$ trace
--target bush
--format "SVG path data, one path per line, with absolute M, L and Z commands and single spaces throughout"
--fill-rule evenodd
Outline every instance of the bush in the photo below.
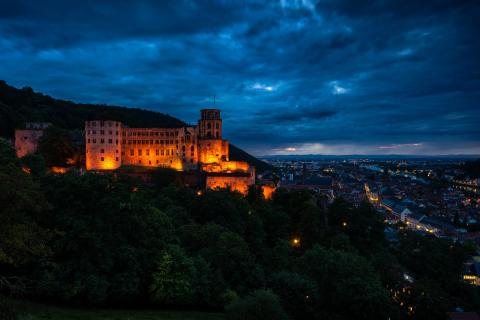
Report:
M 233 320 L 264 320 L 268 319 L 275 320 L 286 320 L 288 317 L 281 305 L 277 296 L 270 290 L 257 290 L 250 295 L 242 299 L 238 299 L 227 306 L 227 318 Z
M 7 301 L 5 301 L 0 296 L 0 319 L 5 320 L 16 320 L 18 319 L 18 315 L 15 309 L 12 305 L 12 304 Z

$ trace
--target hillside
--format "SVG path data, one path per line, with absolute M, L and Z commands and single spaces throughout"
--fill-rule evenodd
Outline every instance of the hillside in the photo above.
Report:
M 167 114 L 136 108 L 90 104 L 80 104 L 69 101 L 56 99 L 41 93 L 35 92 L 29 87 L 18 89 L 9 85 L 4 81 L 0 80 L 0 136 L 12 138 L 16 128 L 22 127 L 27 122 L 49 122 L 60 127 L 70 129 L 83 129 L 86 120 L 99 119 L 108 119 L 120 121 L 132 127 L 180 127 L 186 124 L 182 121 Z M 270 166 L 231 144 L 230 160 L 245 161 L 256 167 L 259 173 L 271 167 Z

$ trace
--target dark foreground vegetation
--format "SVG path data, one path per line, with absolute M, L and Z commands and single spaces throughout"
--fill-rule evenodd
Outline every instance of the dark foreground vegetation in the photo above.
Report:
M 105 174 L 79 174 L 72 172 L 62 175 L 45 174 L 45 170 L 24 171 L 25 161 L 16 159 L 14 151 L 4 140 L 0 140 L 0 284 L 3 295 L 71 307 L 172 309 L 226 312 L 225 317 L 234 319 L 445 319 L 447 311 L 460 307 L 466 310 L 479 310 L 478 290 L 461 281 L 462 264 L 473 252 L 473 247 L 400 230 L 397 241 L 386 242 L 383 219 L 367 204 L 355 208 L 340 199 L 328 206 L 324 198 L 310 192 L 278 190 L 271 201 L 264 200 L 259 189 L 253 187 L 247 197 L 225 190 L 201 192 L 166 182 L 163 178 L 150 186 L 125 176 Z M 9 300 L 0 303 L 0 319 L 16 319 L 18 312 Z M 42 161 L 38 157 L 27 161 L 41 167 Z

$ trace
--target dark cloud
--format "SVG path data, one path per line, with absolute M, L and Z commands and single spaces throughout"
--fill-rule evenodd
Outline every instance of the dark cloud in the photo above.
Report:
M 480 133 L 477 128 L 480 121 L 480 44 L 478 40 L 480 27 L 480 7 L 476 1 L 388 1 L 374 0 L 353 2 L 344 0 L 256 2 L 206 1 L 104 1 L 75 2 L 63 1 L 1 1 L 0 20 L 0 77 L 17 86 L 29 85 L 35 89 L 57 97 L 83 102 L 103 103 L 146 108 L 169 113 L 192 123 L 196 121 L 199 108 L 212 105 L 213 95 L 217 95 L 217 106 L 222 108 L 227 138 L 253 152 L 263 154 L 294 147 L 303 152 L 386 152 L 392 148 L 377 148 L 394 145 L 396 152 L 441 153 L 468 152 L 480 153 Z

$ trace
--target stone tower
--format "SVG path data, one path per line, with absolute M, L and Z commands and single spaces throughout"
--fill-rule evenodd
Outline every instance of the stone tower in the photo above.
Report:
M 198 123 L 199 162 L 204 163 L 218 163 L 222 161 L 228 161 L 228 141 L 222 140 L 222 120 L 220 116 L 220 109 L 201 109 L 201 117 Z
M 119 168 L 122 162 L 121 160 L 122 148 L 121 140 L 122 130 L 122 123 L 117 121 L 102 121 L 97 120 L 93 121 L 86 121 L 85 126 L 86 158 L 86 170 L 113 170 Z

